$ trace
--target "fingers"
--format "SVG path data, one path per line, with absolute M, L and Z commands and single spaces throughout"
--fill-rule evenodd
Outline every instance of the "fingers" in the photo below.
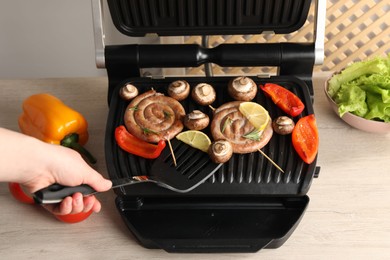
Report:
M 76 193 L 71 196 L 66 197 L 61 203 L 53 205 L 43 205 L 46 209 L 54 214 L 58 215 L 62 215 L 75 214 L 82 212 L 88 212 L 91 210 L 97 214 L 101 209 L 101 203 L 97 200 L 95 196 L 89 196 L 83 197 L 82 193 Z

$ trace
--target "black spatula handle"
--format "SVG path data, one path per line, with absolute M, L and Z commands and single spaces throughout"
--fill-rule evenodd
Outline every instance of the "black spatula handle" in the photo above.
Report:
M 70 196 L 77 192 L 81 192 L 84 196 L 89 195 L 90 195 L 96 192 L 93 188 L 88 185 L 84 184 L 77 186 L 72 187 L 68 186 L 63 186 L 59 184 L 53 184 L 51 185 L 38 191 L 33 194 L 34 199 L 37 204 L 52 204 L 61 202 L 65 197 Z

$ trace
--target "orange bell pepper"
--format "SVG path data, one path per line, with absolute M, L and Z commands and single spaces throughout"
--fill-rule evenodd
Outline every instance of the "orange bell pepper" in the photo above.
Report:
M 67 106 L 59 99 L 49 94 L 38 94 L 28 97 L 23 103 L 23 112 L 18 121 L 21 132 L 27 135 L 32 136 L 48 143 L 62 145 L 73 149 L 79 152 L 87 158 L 92 164 L 97 161 L 83 146 L 88 140 L 87 122 L 81 114 Z M 24 203 L 33 204 L 34 200 L 30 195 L 26 194 L 18 183 L 9 183 L 9 188 L 12 195 L 18 200 Z M 75 214 L 61 215 L 54 216 L 61 221 L 68 223 L 76 223 L 82 221 L 87 218 L 92 214 L 92 210 Z
M 90 163 L 95 163 L 96 159 L 82 146 L 86 143 L 88 139 L 87 122 L 83 116 L 78 112 L 65 105 L 61 100 L 49 94 L 38 94 L 28 97 L 23 103 L 23 112 L 18 121 L 21 132 L 27 135 L 29 135 L 48 143 L 62 145 L 73 149 L 79 152 L 88 159 Z
M 292 140 L 293 146 L 296 151 L 300 157 L 304 162 L 308 164 L 312 163 L 315 159 L 318 152 L 319 144 L 319 136 L 315 118 L 314 114 L 310 114 L 310 115 L 300 118 L 296 124 L 293 130 L 292 135 Z

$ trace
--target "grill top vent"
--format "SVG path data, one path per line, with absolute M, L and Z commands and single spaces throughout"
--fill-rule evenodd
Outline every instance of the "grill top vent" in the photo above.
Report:
M 290 33 L 295 31 L 303 25 L 307 17 L 310 6 L 311 0 L 108 0 L 111 16 L 115 25 L 119 31 L 128 36 L 142 36 L 152 33 L 162 36 L 201 35 L 242 34 L 256 34 L 265 31 L 273 31 L 276 33 Z

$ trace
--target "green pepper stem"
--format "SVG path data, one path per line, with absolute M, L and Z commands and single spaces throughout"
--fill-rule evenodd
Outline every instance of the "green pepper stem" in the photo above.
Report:
M 88 150 L 78 143 L 79 138 L 78 134 L 74 133 L 66 136 L 65 136 L 63 140 L 61 140 L 61 145 L 72 149 L 78 152 L 88 160 L 91 164 L 95 164 L 97 160 L 95 158 Z

